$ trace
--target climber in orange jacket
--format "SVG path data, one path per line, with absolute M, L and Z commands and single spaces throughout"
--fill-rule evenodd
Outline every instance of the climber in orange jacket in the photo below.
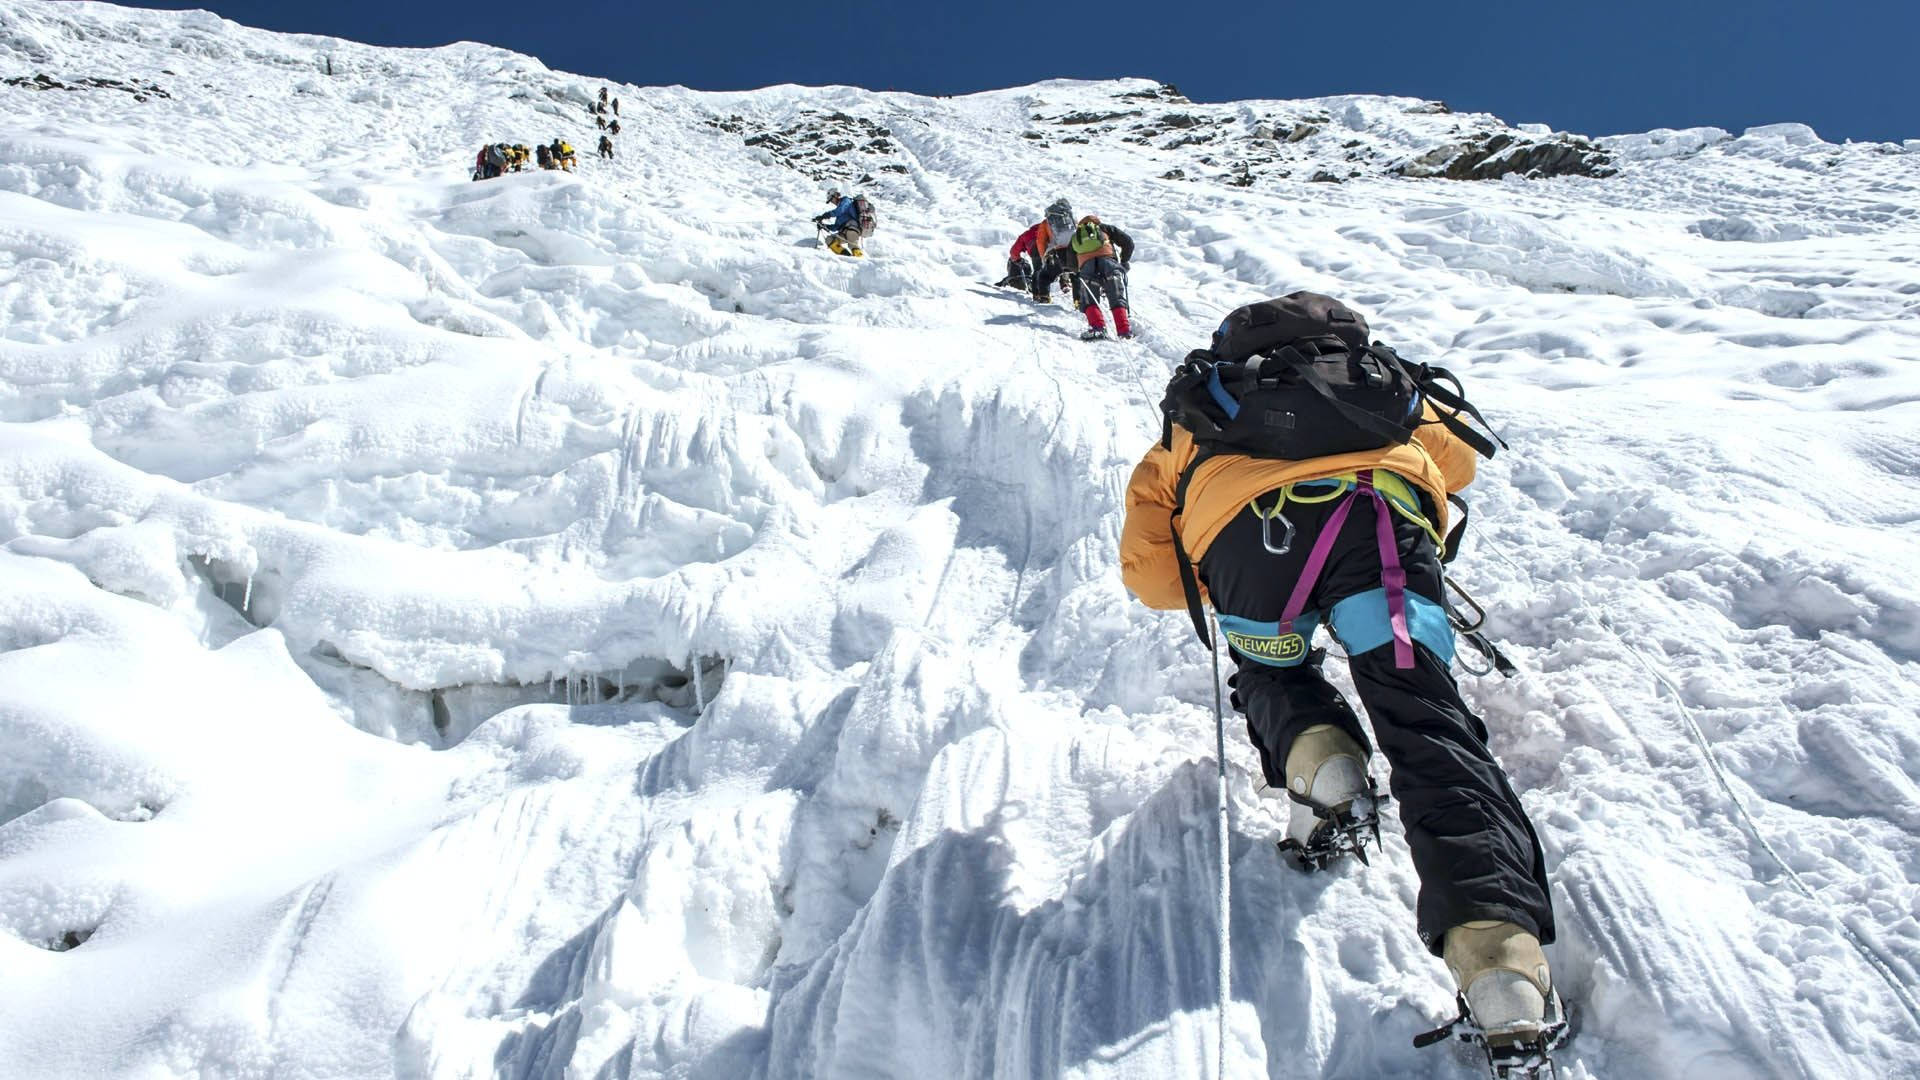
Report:
M 1462 698 L 1449 669 L 1455 651 L 1442 571 L 1450 495 L 1466 487 L 1493 444 L 1459 420 L 1463 411 L 1477 417 L 1445 372 L 1406 363 L 1369 337 L 1365 319 L 1330 297 L 1297 293 L 1229 314 L 1210 348 L 1191 354 L 1168 387 L 1166 430 L 1131 473 L 1120 545 L 1121 579 L 1137 598 L 1155 609 L 1188 609 L 1204 639 L 1203 604 L 1210 601 L 1235 665 L 1233 705 L 1244 712 L 1268 790 L 1291 800 L 1286 842 L 1309 866 L 1348 852 L 1365 858 L 1366 829 L 1377 835 L 1377 793 L 1368 771 L 1368 737 L 1350 703 L 1322 675 L 1313 636 L 1323 622 L 1346 651 L 1354 686 L 1391 768 L 1391 784 L 1421 887 L 1415 914 L 1422 939 L 1445 960 L 1490 1046 L 1544 1049 L 1558 1011 L 1542 946 L 1555 937 L 1544 855 L 1529 818 L 1487 743 L 1487 729 Z

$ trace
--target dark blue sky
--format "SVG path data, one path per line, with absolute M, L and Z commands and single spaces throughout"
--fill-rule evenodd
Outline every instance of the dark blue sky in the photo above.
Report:
M 703 89 L 741 89 L 786 82 L 952 93 L 1016 85 L 1051 77 L 1144 76 L 1174 83 L 1196 101 L 1296 97 L 1349 92 L 1395 93 L 1447 100 L 1452 106 L 1594 135 L 1706 124 L 1732 129 L 1779 121 L 1809 122 L 1830 141 L 1920 138 L 1920 0 L 1746 0 L 1454 0 L 1288 3 L 1271 0 L 1083 0 L 1072 5 L 1038 0 L 898 0 L 833 4 L 539 0 L 331 0 L 320 4 L 290 0 L 148 0 L 141 7 L 208 7 L 239 22 L 271 29 L 329 34 L 376 44 L 425 46 L 472 39 L 535 55 L 552 68 L 646 84 L 680 84 Z

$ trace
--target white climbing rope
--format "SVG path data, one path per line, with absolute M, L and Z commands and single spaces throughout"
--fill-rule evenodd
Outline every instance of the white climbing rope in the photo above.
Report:
M 1217 646 L 1220 632 L 1218 621 L 1214 617 L 1209 650 L 1212 663 L 1214 714 L 1216 724 L 1217 798 L 1218 878 L 1217 903 L 1218 946 L 1217 973 L 1218 991 L 1217 1076 L 1224 1080 L 1227 1074 L 1227 1057 L 1229 1011 L 1231 1000 L 1231 938 L 1230 821 L 1225 726 L 1221 686 L 1219 652 Z

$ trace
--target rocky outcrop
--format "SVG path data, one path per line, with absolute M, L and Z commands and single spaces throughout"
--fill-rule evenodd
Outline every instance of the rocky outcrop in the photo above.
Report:
M 30 77 L 24 76 L 9 77 L 2 80 L 5 85 L 32 90 L 82 91 L 92 89 L 108 89 L 130 94 L 138 101 L 145 102 L 151 97 L 170 98 L 171 94 L 154 83 L 139 84 L 116 79 L 93 77 L 80 78 L 74 83 L 64 83 L 44 73 L 40 73 Z
M 1079 126 L 1105 123 L 1135 117 L 1142 115 L 1138 110 L 1101 112 L 1077 111 L 1058 118 L 1052 122 L 1065 126 Z
M 1153 89 L 1145 89 L 1119 93 L 1117 97 L 1123 99 L 1164 101 L 1171 103 L 1190 104 L 1189 100 L 1182 94 L 1174 84 L 1164 83 Z
M 763 150 L 780 164 L 818 180 L 846 179 L 850 173 L 860 171 L 855 182 L 870 183 L 874 172 L 908 173 L 907 166 L 899 162 L 872 159 L 899 154 L 890 130 L 866 118 L 838 112 L 814 113 L 779 130 L 754 124 L 738 115 L 710 117 L 705 123 L 721 131 L 742 136 L 745 145 Z
M 1394 175 L 1412 178 L 1441 178 L 1457 180 L 1486 180 L 1515 175 L 1531 179 L 1560 176 L 1606 177 L 1615 173 L 1611 156 L 1602 148 L 1580 136 L 1563 134 L 1541 137 L 1508 131 L 1483 133 L 1464 142 L 1445 144 L 1392 168 Z

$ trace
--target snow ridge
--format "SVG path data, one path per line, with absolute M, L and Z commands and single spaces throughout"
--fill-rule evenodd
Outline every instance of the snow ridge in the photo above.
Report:
M 1303 877 L 1273 854 L 1282 811 L 1253 792 L 1254 755 L 1230 723 L 1233 981 L 1227 1061 L 1217 1061 L 1211 671 L 1183 616 L 1133 604 L 1114 572 L 1126 475 L 1153 437 L 1164 374 L 1236 304 L 1304 287 L 1343 297 L 1407 354 L 1461 371 L 1514 448 L 1483 470 L 1463 572 L 1523 675 L 1462 678 L 1547 845 L 1563 936 L 1550 952 L 1581 1029 L 1561 1061 L 1568 1077 L 1920 1077 L 1920 553 L 1918 144 L 1831 145 L 1800 125 L 1571 138 L 1397 97 L 1197 105 L 1150 81 L 1055 82 L 952 99 L 797 86 L 726 95 L 624 85 L 616 160 L 468 183 L 474 148 L 492 139 L 592 141 L 595 83 L 480 44 L 404 51 L 247 29 L 209 15 L 22 0 L 0 13 L 0 456 L 0 1072 L 8 1076 L 1359 1077 L 1472 1075 L 1473 1061 L 1409 1039 L 1452 1013 L 1446 973 L 1413 934 L 1414 880 L 1397 820 L 1375 865 Z M 1062 193 L 1134 235 L 1138 342 L 1081 345 L 1078 314 L 991 288 L 1013 236 Z M 827 256 L 807 228 L 827 182 L 865 190 L 884 221 L 864 261 Z M 1494 144 L 1514 162 L 1603 153 L 1611 177 L 1411 179 Z

